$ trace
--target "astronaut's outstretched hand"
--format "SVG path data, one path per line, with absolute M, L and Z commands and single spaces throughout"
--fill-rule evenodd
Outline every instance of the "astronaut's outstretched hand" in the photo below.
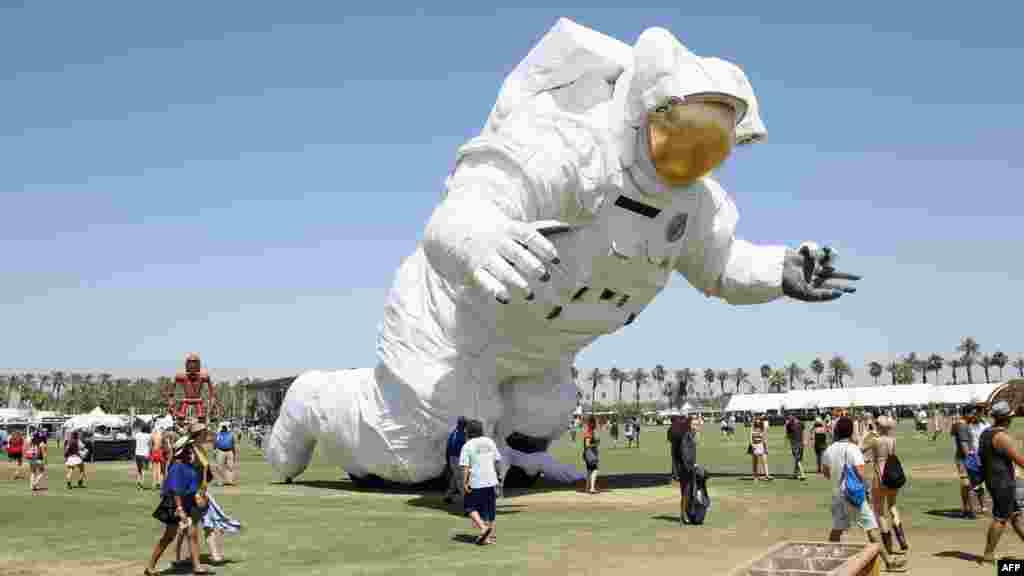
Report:
M 559 462 L 550 454 L 546 452 L 525 453 L 509 448 L 506 451 L 508 466 L 517 466 L 523 469 L 527 476 L 533 476 L 540 472 L 546 479 L 565 484 L 571 484 L 582 480 L 586 477 L 573 466 Z
M 808 302 L 823 302 L 837 299 L 845 294 L 856 292 L 856 288 L 849 285 L 835 283 L 836 279 L 851 282 L 860 280 L 861 276 L 838 271 L 835 267 L 838 260 L 838 253 L 828 246 L 820 247 L 813 243 L 803 243 L 798 250 L 787 250 L 784 262 L 782 284 L 783 293 L 789 297 Z
M 513 289 L 518 289 L 526 300 L 532 300 L 534 296 L 529 281 L 547 282 L 551 277 L 546 265 L 559 263 L 558 254 L 553 244 L 536 229 L 535 224 L 504 218 L 497 220 L 482 219 L 474 224 L 471 230 L 462 235 L 462 242 L 458 249 L 463 255 L 473 280 L 486 292 L 503 304 L 508 304 Z

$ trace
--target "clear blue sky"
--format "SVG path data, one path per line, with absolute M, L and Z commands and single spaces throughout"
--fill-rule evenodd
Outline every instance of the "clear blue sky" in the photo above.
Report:
M 768 143 L 735 153 L 720 175 L 741 209 L 740 235 L 763 243 L 833 242 L 842 252 L 846 269 L 866 275 L 859 292 L 827 306 L 782 302 L 743 309 L 704 299 L 680 277 L 633 325 L 593 345 L 577 359 L 580 366 L 734 367 L 807 360 L 819 353 L 843 353 L 855 363 L 869 354 L 950 352 L 963 335 L 975 336 L 985 350 L 1022 351 L 1024 168 L 1021 152 L 1024 41 L 1019 31 L 1023 5 L 1008 2 L 936 3 L 629 3 L 628 8 L 595 9 L 592 2 L 508 9 L 458 2 L 424 10 L 387 3 L 160 3 L 116 2 L 18 3 L 0 4 L 0 368 L 175 368 L 188 350 L 199 350 L 213 367 L 292 368 L 371 366 L 384 298 L 398 263 L 416 247 L 458 145 L 479 131 L 505 76 L 560 15 L 632 43 L 646 26 L 666 26 L 698 54 L 723 56 L 744 66 L 757 92 L 770 133 Z

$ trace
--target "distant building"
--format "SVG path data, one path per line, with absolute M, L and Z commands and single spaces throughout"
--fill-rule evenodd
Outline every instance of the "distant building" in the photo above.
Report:
M 276 419 L 288 389 L 297 376 L 266 380 L 254 381 L 243 385 L 247 395 L 254 394 L 256 406 L 254 414 L 249 414 L 250 417 L 255 418 L 259 423 L 272 424 Z

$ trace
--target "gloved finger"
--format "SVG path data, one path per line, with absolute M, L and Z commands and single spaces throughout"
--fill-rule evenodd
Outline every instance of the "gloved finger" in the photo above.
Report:
M 812 288 L 803 292 L 802 295 L 804 300 L 810 302 L 825 302 L 834 300 L 840 298 L 844 292 L 840 290 L 828 288 Z
M 515 287 L 521 289 L 524 293 L 529 294 L 531 290 L 527 280 L 511 265 L 502 257 L 497 254 L 495 254 L 484 263 L 484 268 L 489 272 L 500 282 L 507 288 Z
M 554 244 L 530 226 L 522 223 L 518 223 L 510 228 L 513 239 L 522 244 L 530 251 L 538 257 L 546 262 L 550 262 L 559 263 L 558 254 Z
M 487 270 L 483 268 L 476 268 L 472 274 L 474 279 L 479 286 L 487 293 L 503 304 L 509 303 L 509 295 L 507 290 L 503 284 L 498 280 Z
M 513 241 L 507 241 L 500 244 L 498 249 L 503 258 L 522 274 L 529 277 L 545 281 L 550 280 L 550 274 L 545 268 L 542 262 L 518 243 Z
M 831 290 L 839 290 L 845 293 L 856 293 L 856 288 L 854 287 L 841 285 L 831 282 L 824 282 L 816 288 Z
M 825 270 L 822 271 L 821 276 L 830 279 L 834 279 L 856 281 L 862 279 L 862 276 L 841 272 L 836 271 L 833 269 L 827 269 L 827 274 Z

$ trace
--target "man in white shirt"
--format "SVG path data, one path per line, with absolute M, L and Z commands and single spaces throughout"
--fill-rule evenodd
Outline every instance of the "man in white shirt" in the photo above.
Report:
M 139 428 L 134 435 L 135 445 L 135 461 L 137 469 L 137 486 L 139 490 L 144 489 L 143 482 L 145 469 L 148 468 L 149 462 L 151 438 L 150 433 L 143 428 Z
M 834 432 L 835 441 L 824 453 L 823 460 L 827 464 L 823 469 L 826 479 L 830 479 L 833 485 L 831 505 L 832 521 L 832 528 L 829 535 L 829 542 L 839 542 L 843 532 L 851 528 L 851 515 L 855 516 L 854 520 L 866 533 L 869 541 L 873 543 L 881 543 L 877 521 L 866 494 L 859 507 L 855 507 L 845 499 L 842 486 L 844 466 L 849 465 L 864 479 L 864 457 L 859 447 L 850 441 L 853 434 L 853 422 L 849 417 L 843 416 L 836 421 Z M 906 571 L 905 559 L 889 555 L 882 546 L 880 552 L 888 572 Z
M 496 542 L 495 530 L 497 486 L 502 482 L 497 463 L 502 459 L 497 447 L 492 439 L 483 435 L 483 423 L 476 419 L 467 421 L 465 429 L 467 440 L 460 453 L 459 464 L 463 471 L 464 493 L 464 508 L 475 525 L 481 532 L 476 542 L 479 546 Z

